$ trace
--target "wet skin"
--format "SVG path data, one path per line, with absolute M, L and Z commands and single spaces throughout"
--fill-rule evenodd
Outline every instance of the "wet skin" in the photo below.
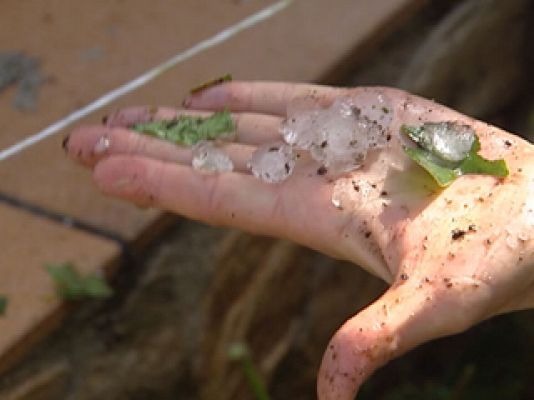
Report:
M 136 107 L 117 111 L 109 117 L 104 125 L 80 126 L 72 132 L 65 147 L 70 157 L 92 169 L 95 183 L 103 193 L 122 198 L 140 205 L 156 207 L 211 224 L 237 227 L 253 233 L 288 238 L 337 258 L 351 261 L 389 283 L 390 287 L 382 297 L 349 320 L 337 332 L 326 349 L 318 376 L 318 398 L 322 400 L 351 400 L 362 383 L 375 369 L 423 342 L 462 331 L 483 320 L 499 314 L 534 307 L 534 147 L 521 138 L 465 116 L 433 102 L 391 88 L 365 88 L 343 89 L 299 84 L 256 82 L 229 82 L 198 93 L 185 100 L 183 109 Z M 318 165 L 304 156 L 299 160 L 292 176 L 280 184 L 267 184 L 251 176 L 245 165 L 256 145 L 281 139 L 278 130 L 289 103 L 296 98 L 309 97 L 327 107 L 338 96 L 356 96 L 363 94 L 383 94 L 391 100 L 393 117 L 390 129 L 391 139 L 386 148 L 369 155 L 362 168 L 340 178 L 318 173 Z M 462 176 L 446 189 L 438 189 L 428 175 L 404 154 L 401 145 L 405 140 L 398 131 L 402 124 L 417 125 L 426 121 L 455 121 L 473 126 L 481 142 L 481 155 L 489 159 L 504 158 L 511 173 L 506 179 L 476 175 Z M 224 145 L 236 167 L 235 172 L 211 175 L 198 173 L 190 167 L 190 150 L 127 130 L 133 123 L 172 118 L 178 113 L 199 114 L 226 108 L 231 110 L 237 123 L 237 142 Z M 339 208 L 332 204 L 333 192 L 341 199 Z M 370 188 L 364 196 L 359 188 L 361 183 Z

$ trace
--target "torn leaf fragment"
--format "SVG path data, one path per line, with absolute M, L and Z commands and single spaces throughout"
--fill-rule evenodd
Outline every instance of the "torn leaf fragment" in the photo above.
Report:
M 55 284 L 58 295 L 64 300 L 77 301 L 89 298 L 106 298 L 112 295 L 113 291 L 104 278 L 95 274 L 90 274 L 83 276 L 77 271 L 73 264 L 69 263 L 55 265 L 51 264 L 46 265 L 45 267 Z
M 455 180 L 458 176 L 455 171 L 446 167 L 440 165 L 435 156 L 431 153 L 425 150 L 418 148 L 413 148 L 405 147 L 405 151 L 410 158 L 426 170 L 434 179 L 440 187 L 446 187 Z
M 247 166 L 255 177 L 269 183 L 276 183 L 284 181 L 292 174 L 295 164 L 295 155 L 291 146 L 284 143 L 265 144 L 258 147 L 247 164 Z
M 477 136 L 473 145 L 473 149 L 462 162 L 459 167 L 461 174 L 479 174 L 492 175 L 498 177 L 506 177 L 509 173 L 505 160 L 501 159 L 497 160 L 488 160 L 482 157 L 477 153 L 480 148 L 480 144 Z
M 138 132 L 172 142 L 179 145 L 191 146 L 202 140 L 213 140 L 230 136 L 235 132 L 235 124 L 229 111 L 225 111 L 217 112 L 208 117 L 189 116 L 183 115 L 171 120 L 156 121 L 134 125 L 131 129 Z
M 505 160 L 488 160 L 479 155 L 480 145 L 479 138 L 471 127 L 453 122 L 441 122 L 437 123 L 431 122 L 418 127 L 405 125 L 401 126 L 401 132 L 405 134 L 417 144 L 418 148 L 404 147 L 406 154 L 429 173 L 440 187 L 445 187 L 449 185 L 458 177 L 465 174 L 475 174 L 490 175 L 498 177 L 506 177 L 509 173 Z

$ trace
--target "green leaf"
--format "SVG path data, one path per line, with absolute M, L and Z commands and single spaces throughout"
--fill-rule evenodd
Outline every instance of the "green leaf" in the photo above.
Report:
M 71 264 L 65 264 L 61 265 L 47 265 L 46 268 L 48 272 L 54 281 L 57 291 L 61 298 L 71 300 L 83 297 L 83 287 L 82 278 Z
M 76 270 L 73 264 L 69 263 L 55 265 L 49 264 L 44 266 L 55 283 L 57 292 L 62 299 L 76 301 L 91 298 L 105 298 L 110 296 L 114 293 L 105 280 L 101 277 L 94 274 L 83 276 Z
M 179 145 L 191 146 L 202 140 L 212 140 L 232 134 L 235 130 L 235 125 L 233 120 L 229 111 L 226 110 L 221 112 L 217 112 L 206 118 L 182 115 L 172 120 L 158 121 L 134 125 L 131 129 L 135 131 L 169 141 Z
M 434 147 L 428 144 L 431 142 L 424 134 L 425 125 L 418 127 L 402 125 L 401 132 L 405 134 L 418 144 L 418 148 L 413 148 L 405 146 L 404 150 L 409 157 L 429 173 L 440 187 L 445 187 L 449 185 L 459 176 L 467 174 L 475 174 L 490 175 L 500 177 L 506 177 L 509 173 L 505 160 L 487 160 L 479 155 L 480 143 L 478 136 L 475 134 L 474 140 L 469 151 L 464 158 L 456 162 L 452 161 Z M 454 123 L 447 123 L 447 127 L 451 129 L 455 127 Z M 455 135 L 457 132 L 451 130 L 450 135 Z
M 0 315 L 4 315 L 7 307 L 8 301 L 8 300 L 5 296 L 1 295 L 0 296 Z
M 404 150 L 410 158 L 426 170 L 434 179 L 440 187 L 445 187 L 451 184 L 458 176 L 454 170 L 441 166 L 436 162 L 435 158 L 429 151 L 419 148 L 414 148 L 404 147 Z
M 85 292 L 88 297 L 97 298 L 104 298 L 109 297 L 113 295 L 113 291 L 107 283 L 101 277 L 94 275 L 88 275 L 84 281 L 84 288 Z
M 480 143 L 477 136 L 471 150 L 467 157 L 462 161 L 458 168 L 461 174 L 482 174 L 491 175 L 499 177 L 504 177 L 508 176 L 509 172 L 505 161 L 501 159 L 499 160 L 489 160 L 485 159 L 476 153 L 480 150 Z

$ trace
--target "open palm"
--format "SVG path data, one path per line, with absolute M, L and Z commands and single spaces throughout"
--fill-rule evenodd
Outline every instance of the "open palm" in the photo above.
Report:
M 325 353 L 318 379 L 318 395 L 321 400 L 352 399 L 363 381 L 380 365 L 425 341 L 462 331 L 482 320 L 501 313 L 534 306 L 534 148 L 522 139 L 431 102 L 394 89 L 380 88 L 343 89 L 299 84 L 230 82 L 204 91 L 186 100 L 187 110 L 141 107 L 121 110 L 109 117 L 105 125 L 80 127 L 71 134 L 67 146 L 70 156 L 94 169 L 94 180 L 103 192 L 140 204 L 158 207 L 211 224 L 234 226 L 254 233 L 288 238 L 337 258 L 352 261 L 392 285 L 381 298 L 344 324 L 332 339 Z M 326 106 L 339 96 L 356 96 L 363 93 L 385 95 L 391 100 L 393 119 L 390 128 L 391 139 L 385 149 L 370 154 L 360 169 L 340 177 L 317 174 L 318 164 L 304 157 L 299 160 L 292 176 L 282 183 L 268 184 L 253 178 L 245 164 L 258 144 L 280 140 L 279 127 L 289 103 L 296 98 L 309 97 Z M 456 121 L 472 125 L 480 139 L 482 155 L 490 159 L 504 158 L 511 173 L 506 179 L 476 175 L 463 176 L 445 190 L 439 190 L 428 175 L 404 154 L 399 129 L 401 124 L 420 124 L 426 121 Z M 224 145 L 237 167 L 233 173 L 205 174 L 192 169 L 190 150 L 127 130 L 133 123 L 172 118 L 178 113 L 198 114 L 226 108 L 232 110 L 237 126 L 237 142 Z

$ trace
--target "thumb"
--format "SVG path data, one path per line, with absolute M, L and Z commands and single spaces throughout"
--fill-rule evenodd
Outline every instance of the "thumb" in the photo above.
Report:
M 473 307 L 462 308 L 461 303 L 471 303 L 464 294 L 450 289 L 450 281 L 440 282 L 426 278 L 420 279 L 415 278 L 407 280 L 402 278 L 380 298 L 344 324 L 332 338 L 324 355 L 318 378 L 318 399 L 323 400 L 352 400 L 362 384 L 377 368 L 422 343 L 435 338 L 459 332 L 469 327 L 481 315 L 474 315 Z

